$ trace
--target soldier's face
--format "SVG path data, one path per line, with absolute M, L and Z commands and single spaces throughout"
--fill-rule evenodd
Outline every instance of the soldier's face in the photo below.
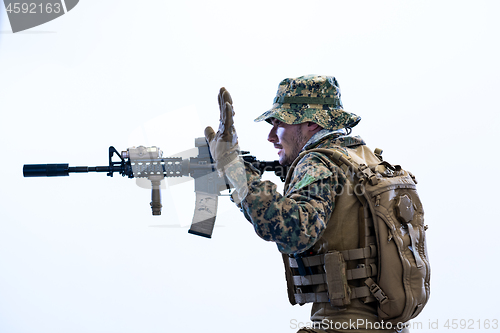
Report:
M 280 121 L 277 119 L 273 118 L 272 121 L 273 126 L 268 136 L 268 141 L 274 144 L 274 148 L 278 149 L 279 161 L 280 165 L 290 165 L 296 158 L 308 140 L 307 135 L 307 124 L 301 124 L 289 125 Z

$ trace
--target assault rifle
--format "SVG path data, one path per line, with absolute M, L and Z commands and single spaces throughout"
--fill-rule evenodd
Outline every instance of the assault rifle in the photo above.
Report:
M 129 178 L 145 178 L 151 181 L 152 191 L 150 203 L 153 215 L 161 215 L 161 205 L 160 185 L 163 178 L 189 176 L 195 179 L 196 204 L 193 218 L 189 233 L 210 238 L 214 227 L 217 210 L 218 196 L 226 189 L 231 190 L 229 183 L 225 177 L 219 177 L 206 142 L 205 137 L 195 138 L 195 145 L 198 149 L 198 156 L 185 159 L 181 157 L 163 157 L 160 149 L 156 147 L 146 147 L 142 146 L 129 148 L 120 154 L 113 146 L 109 146 L 108 166 L 97 166 L 93 167 L 85 166 L 70 167 L 69 164 L 25 164 L 23 168 L 23 177 L 40 177 L 67 176 L 71 173 L 106 172 L 111 178 L 115 172 Z M 259 161 L 247 151 L 241 151 L 241 158 L 250 163 L 262 173 L 266 171 L 272 171 L 284 181 L 287 171 L 286 167 L 280 165 L 278 161 Z M 113 161 L 114 154 L 118 157 L 120 161 Z

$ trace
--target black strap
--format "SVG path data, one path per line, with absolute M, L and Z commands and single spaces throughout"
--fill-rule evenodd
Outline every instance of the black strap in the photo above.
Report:
M 342 107 L 340 103 L 338 98 L 334 98 L 328 97 L 325 98 L 321 97 L 317 97 L 295 96 L 281 96 L 275 98 L 274 103 L 279 103 L 302 104 L 331 104 L 340 107 Z

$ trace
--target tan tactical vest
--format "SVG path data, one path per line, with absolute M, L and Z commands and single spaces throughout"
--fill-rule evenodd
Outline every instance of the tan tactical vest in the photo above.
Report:
M 313 247 L 299 256 L 283 255 L 287 280 L 289 301 L 293 304 L 316 303 L 329 303 L 334 307 L 349 307 L 353 298 L 365 303 L 377 302 L 378 318 L 396 323 L 405 322 L 418 315 L 428 300 L 429 292 L 430 269 L 427 254 L 423 221 L 423 209 L 415 188 L 415 179 L 410 173 L 382 161 L 380 154 L 373 153 L 364 144 L 353 148 L 341 149 L 313 149 L 302 153 L 293 163 L 285 184 L 286 193 L 293 172 L 293 168 L 304 155 L 313 151 L 323 153 L 325 165 L 337 165 L 345 172 L 347 179 L 342 191 L 335 199 L 335 208 L 323 234 Z

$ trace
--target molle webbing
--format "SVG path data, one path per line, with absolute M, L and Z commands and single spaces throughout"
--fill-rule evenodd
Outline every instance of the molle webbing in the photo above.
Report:
M 364 248 L 353 249 L 349 250 L 339 251 L 342 255 L 345 260 L 356 260 L 370 258 L 376 258 L 376 245 L 372 245 Z M 324 255 L 313 255 L 315 256 L 301 257 L 301 259 L 305 267 L 310 267 L 315 266 L 324 265 Z M 290 258 L 290 267 L 297 268 L 297 258 Z
M 362 264 L 353 269 L 346 269 L 345 261 L 369 259 L 376 257 L 376 247 L 372 245 L 363 248 L 341 251 L 336 251 L 325 254 L 303 257 L 288 257 L 288 263 L 293 272 L 298 272 L 298 274 L 292 274 L 290 283 L 294 285 L 294 297 L 296 302 L 300 304 L 312 302 L 329 302 L 335 306 L 342 306 L 350 303 L 350 300 L 356 298 L 366 298 L 371 296 L 370 290 L 367 286 L 357 287 L 348 286 L 348 281 L 362 279 L 366 279 L 377 275 L 377 266 L 373 263 L 366 266 Z M 317 292 L 314 290 L 322 290 Z
M 319 293 L 301 293 L 295 294 L 295 301 L 299 304 L 311 303 L 314 302 L 329 303 L 335 306 L 342 306 L 346 304 L 341 300 L 331 300 L 327 292 L 323 292 Z M 350 288 L 350 299 L 370 297 L 371 293 L 369 288 L 365 286 L 362 287 Z
M 376 275 L 377 271 L 376 265 L 372 264 L 371 265 L 363 267 L 352 269 L 346 270 L 345 274 L 347 280 L 360 279 L 370 277 Z M 309 275 L 305 275 L 293 276 L 294 285 L 298 286 L 303 285 L 312 285 L 317 284 L 326 283 L 325 274 L 313 274 Z M 297 266 L 294 267 L 290 261 L 290 266 L 293 268 L 297 268 Z M 295 259 L 291 259 L 291 261 Z

